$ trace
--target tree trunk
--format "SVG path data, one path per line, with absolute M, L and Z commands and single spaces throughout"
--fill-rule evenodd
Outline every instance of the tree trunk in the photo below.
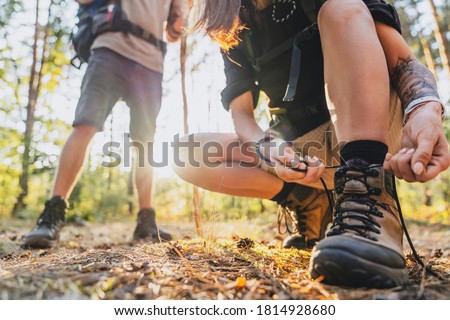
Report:
M 128 205 L 128 212 L 130 216 L 132 216 L 134 212 L 134 170 L 132 169 L 129 174 L 127 186 L 128 188 L 128 194 L 129 198 Z
M 436 80 L 437 80 L 437 71 L 435 62 L 432 55 L 430 47 L 426 38 L 424 35 L 421 35 L 420 37 L 421 43 L 426 61 L 427 65 L 427 66 L 433 74 Z
M 40 0 L 36 0 L 35 23 L 34 37 L 32 55 L 32 63 L 30 71 L 30 76 L 28 94 L 27 110 L 25 123 L 26 125 L 23 140 L 24 150 L 22 158 L 22 172 L 19 178 L 19 186 L 21 191 L 14 206 L 12 214 L 16 217 L 20 216 L 20 211 L 26 207 L 25 199 L 28 194 L 29 188 L 29 180 L 31 160 L 31 148 L 34 124 L 35 122 L 35 112 L 40 90 L 47 50 L 50 25 L 51 12 L 53 4 L 53 1 L 50 2 L 48 9 L 48 21 L 46 27 L 45 32 L 39 65 L 39 70 L 37 70 L 38 64 L 38 46 L 40 29 L 39 20 L 39 14 Z
M 450 55 L 449 50 L 447 46 L 447 43 L 444 29 L 442 27 L 441 21 L 439 16 L 435 5 L 434 0 L 428 0 L 431 7 L 435 23 L 435 31 L 434 31 L 437 42 L 439 46 L 440 57 L 441 57 L 443 69 L 446 70 L 448 77 L 450 77 Z
M 187 36 L 183 36 L 181 40 L 180 53 L 180 63 L 182 87 L 183 109 L 184 121 L 184 134 L 189 134 L 188 111 L 188 105 L 186 87 L 186 69 L 187 47 Z M 193 187 L 194 217 L 196 227 L 198 236 L 203 237 L 202 221 L 200 211 L 200 195 L 199 188 L 194 185 Z
M 426 188 L 425 191 L 425 200 L 424 202 L 425 206 L 430 207 L 434 206 L 433 205 L 433 193 L 432 189 Z
M 107 187 L 107 191 L 111 191 L 112 187 L 113 181 L 114 168 L 106 168 L 108 173 L 108 177 L 107 182 L 108 180 Z M 113 114 L 111 114 L 110 125 L 110 130 L 109 135 L 111 145 L 113 142 L 113 120 L 114 122 Z M 108 156 L 109 156 L 110 160 L 112 160 L 112 151 L 110 148 L 110 152 Z

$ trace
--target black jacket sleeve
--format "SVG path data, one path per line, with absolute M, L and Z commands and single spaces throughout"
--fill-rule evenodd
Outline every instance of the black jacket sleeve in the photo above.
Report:
M 222 102 L 225 109 L 229 111 L 229 105 L 234 99 L 248 91 L 252 91 L 254 103 L 254 107 L 256 107 L 259 97 L 259 88 L 256 79 L 256 73 L 249 61 L 240 50 L 239 47 L 235 47 L 228 52 L 222 52 L 224 63 L 224 67 L 226 78 L 226 86 L 222 92 Z

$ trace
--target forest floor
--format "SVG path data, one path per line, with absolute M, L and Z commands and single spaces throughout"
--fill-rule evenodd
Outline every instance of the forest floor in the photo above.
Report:
M 310 280 L 308 272 L 310 252 L 292 249 L 288 250 L 281 249 L 282 238 L 277 236 L 275 223 L 242 220 L 230 222 L 211 222 L 204 225 L 205 235 L 203 239 L 196 238 L 193 223 L 178 223 L 181 227 L 162 226 L 178 237 L 179 241 L 162 244 L 129 243 L 129 239 L 134 228 L 134 223 L 89 224 L 82 226 L 69 225 L 63 230 L 60 243 L 54 248 L 47 250 L 26 250 L 20 248 L 20 237 L 32 226 L 29 221 L 25 229 L 20 221 L 0 221 L 0 299 L 450 299 L 450 226 L 434 225 L 408 221 L 409 229 L 417 249 L 426 263 L 448 280 L 444 282 L 426 276 L 408 252 L 408 268 L 411 281 L 410 287 L 405 289 L 376 290 L 350 289 L 328 286 Z

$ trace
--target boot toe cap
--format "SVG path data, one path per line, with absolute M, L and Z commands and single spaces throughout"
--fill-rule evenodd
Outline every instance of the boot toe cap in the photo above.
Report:
M 52 247 L 54 242 L 57 240 L 54 234 L 50 229 L 46 228 L 40 228 L 32 231 L 23 237 L 22 242 L 22 247 L 36 249 L 44 249 Z
M 397 252 L 392 249 L 361 237 L 353 236 L 338 236 L 329 237 L 318 243 L 315 248 L 315 251 L 343 251 L 354 255 L 360 258 L 392 268 L 405 268 L 405 259 L 402 253 Z

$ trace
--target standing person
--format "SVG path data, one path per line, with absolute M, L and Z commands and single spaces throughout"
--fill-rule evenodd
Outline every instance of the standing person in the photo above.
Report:
M 250 156 L 248 148 L 236 149 L 213 159 L 214 167 L 204 161 L 199 167 L 190 164 L 188 151 L 181 154 L 184 164 L 174 168 L 181 177 L 205 189 L 232 195 L 272 199 L 289 210 L 296 225 L 296 239 L 302 239 L 291 245 L 300 248 L 309 247 L 317 241 L 311 260 L 311 274 L 314 279 L 322 278 L 324 283 L 360 287 L 392 287 L 404 285 L 408 280 L 402 243 L 403 234 L 393 176 L 412 182 L 428 182 L 448 168 L 450 161 L 448 146 L 441 123 L 445 109 L 439 98 L 436 82 L 430 71 L 416 60 L 401 34 L 400 23 L 395 9 L 382 0 L 229 0 L 223 1 L 201 0 L 202 14 L 198 25 L 222 46 L 227 84 L 222 94 L 223 105 L 229 110 L 235 126 L 235 134 L 198 134 L 192 138 L 201 145 L 194 154 L 198 161 L 205 158 L 206 146 L 212 141 L 218 142 L 223 150 L 235 143 L 252 142 L 259 157 Z M 270 98 L 269 109 L 278 119 L 269 131 L 265 132 L 257 125 L 253 113 L 260 90 Z M 323 232 L 328 210 L 320 178 L 331 188 L 333 176 L 335 202 L 333 210 L 333 222 L 327 233 Z M 337 170 L 326 170 L 324 165 L 337 166 Z
M 127 32 L 105 32 L 97 36 L 92 46 L 92 54 L 82 83 L 80 97 L 76 110 L 73 130 L 63 148 L 52 192 L 52 198 L 45 203 L 45 208 L 37 221 L 35 228 L 24 237 L 23 244 L 28 247 L 35 248 L 51 247 L 59 238 L 59 234 L 64 222 L 70 195 L 79 177 L 89 145 L 96 133 L 102 130 L 105 121 L 118 99 L 124 99 L 130 108 L 130 132 L 132 140 L 144 146 L 144 156 L 148 154 L 149 143 L 153 140 L 156 127 L 156 119 L 161 108 L 164 50 L 156 45 L 162 42 L 166 22 L 165 30 L 168 41 L 173 42 L 180 37 L 187 12 L 184 0 L 137 0 L 135 1 L 123 1 L 121 6 L 128 20 L 143 29 L 147 35 L 152 35 L 156 40 L 151 43 Z M 171 235 L 159 229 L 156 224 L 156 215 L 151 203 L 153 170 L 146 160 L 143 167 L 140 160 L 135 166 L 135 182 L 139 198 L 139 210 L 136 229 L 133 236 L 134 240 L 158 241 L 171 239 Z M 79 0 L 79 4 L 90 4 L 93 0 Z

